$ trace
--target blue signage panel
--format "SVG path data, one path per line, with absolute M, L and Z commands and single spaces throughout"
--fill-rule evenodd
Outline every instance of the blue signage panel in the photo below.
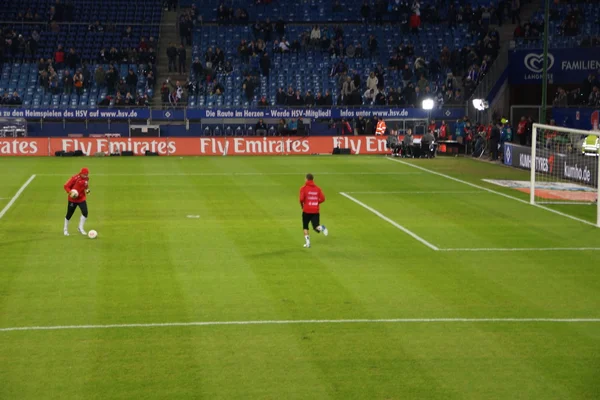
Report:
M 22 108 L 16 108 L 12 109 L 0 109 L 0 117 L 11 117 L 31 119 L 83 119 L 101 119 L 105 120 L 122 119 L 145 119 L 149 118 L 150 114 L 149 110 L 145 108 L 137 109 L 52 109 L 34 108 L 36 109 Z
M 573 84 L 580 83 L 591 73 L 596 74 L 600 69 L 600 52 L 598 49 L 582 48 L 571 48 L 569 49 L 553 49 L 548 52 L 548 82 L 556 84 Z M 514 50 L 510 52 L 509 59 L 509 84 L 538 84 L 542 83 L 543 69 L 544 59 L 542 50 L 525 49 L 527 50 Z
M 294 118 L 332 118 L 336 119 L 343 118 L 356 118 L 360 116 L 368 118 L 376 116 L 384 118 L 405 119 L 424 119 L 428 118 L 428 111 L 422 109 L 410 108 L 386 108 L 334 108 L 330 109 L 310 108 L 285 109 L 277 108 L 249 109 L 191 109 L 186 112 L 189 119 L 222 118 L 281 118 L 285 119 Z M 461 119 L 465 114 L 464 108 L 448 108 L 432 110 L 430 114 L 432 118 L 441 119 Z

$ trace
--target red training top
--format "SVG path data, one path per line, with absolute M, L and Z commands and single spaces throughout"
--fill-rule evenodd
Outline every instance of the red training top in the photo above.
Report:
M 319 213 L 319 205 L 325 201 L 325 197 L 322 191 L 319 187 L 315 185 L 314 181 L 307 181 L 305 185 L 300 189 L 300 193 L 299 200 L 302 207 L 303 211 L 308 214 L 315 214 Z
M 80 174 L 76 174 L 68 180 L 64 186 L 64 188 L 68 194 L 72 189 L 77 190 L 79 194 L 77 198 L 71 198 L 69 195 L 68 201 L 76 203 L 81 203 L 86 201 L 86 191 L 88 188 L 88 184 L 89 178 L 83 178 Z

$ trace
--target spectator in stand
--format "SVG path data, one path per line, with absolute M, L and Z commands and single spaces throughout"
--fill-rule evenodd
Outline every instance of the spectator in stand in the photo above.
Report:
M 196 57 L 193 62 L 192 65 L 191 69 L 193 74 L 194 79 L 198 81 L 204 81 L 205 78 L 204 69 L 201 62 L 200 61 L 199 57 Z
M 512 25 L 516 23 L 521 24 L 520 12 L 521 10 L 520 0 L 511 0 L 511 8 L 510 6 L 511 13 Z
M 581 95 L 586 101 L 589 100 L 589 97 L 592 91 L 593 87 L 598 86 L 600 86 L 599 82 L 594 74 L 589 74 L 588 76 L 583 82 L 581 89 Z
M 262 75 L 268 78 L 271 66 L 271 61 L 269 57 L 267 52 L 264 52 L 261 58 L 260 59 L 260 66 L 262 73 Z
M 319 46 L 321 39 L 321 32 L 320 28 L 316 25 L 312 28 L 310 35 L 310 44 L 312 48 L 316 48 Z
M 120 79 L 117 84 L 116 87 L 116 92 L 122 95 L 123 97 L 127 92 L 127 86 L 125 82 L 125 79 Z
M 371 10 L 369 4 L 368 0 L 365 0 L 362 5 L 360 11 L 361 16 L 362 20 L 364 23 L 368 23 L 369 22 Z
M 296 90 L 296 91 L 292 99 L 292 106 L 303 106 L 304 104 L 304 99 L 299 90 Z
M 280 105 L 281 106 L 286 104 L 286 94 L 284 91 L 283 87 L 279 87 L 279 88 L 276 94 L 276 105 Z
M 383 92 L 377 92 L 377 93 L 374 100 L 374 104 L 380 106 L 386 105 L 386 94 Z
M 378 87 L 379 80 L 378 79 L 375 75 L 375 73 L 376 72 L 372 71 L 367 79 L 366 84 L 368 90 L 376 90 Z
M 413 13 L 410 18 L 409 21 L 409 27 L 412 34 L 417 35 L 418 35 L 421 24 L 421 17 L 417 13 Z
M 205 62 L 206 68 L 210 68 L 209 69 L 213 68 L 213 66 L 215 59 L 215 55 L 212 49 L 212 47 L 209 47 L 205 53 L 204 58 L 205 56 Z
M 375 89 L 367 89 L 363 95 L 364 99 L 364 103 L 368 105 L 372 105 L 374 102 L 377 95 L 377 93 Z
M 81 95 L 83 93 L 83 89 L 85 81 L 84 78 L 83 74 L 81 70 L 77 70 L 74 76 L 73 77 L 73 86 L 75 87 L 76 93 L 77 95 Z
M 62 45 L 58 45 L 57 51 L 55 52 L 54 57 L 54 65 L 55 65 L 57 69 L 61 69 L 64 67 L 65 59 L 65 53 Z
M 181 74 L 186 73 L 186 67 L 187 53 L 185 48 L 182 44 L 177 52 L 178 60 L 178 72 Z
M 591 106 L 596 106 L 600 105 L 600 92 L 598 86 L 594 86 L 588 98 L 588 105 Z
M 243 85 L 242 83 L 242 88 L 245 94 L 247 101 L 251 103 L 253 100 L 254 96 L 255 84 L 253 79 L 248 75 L 247 75 L 244 80 Z
M 308 90 L 304 98 L 304 103 L 307 107 L 311 107 L 315 105 L 315 99 L 311 91 L 309 90 Z
M 323 96 L 321 92 L 319 91 L 316 96 L 315 99 L 315 103 L 317 107 L 321 107 L 325 105 L 325 101 Z
M 138 78 L 136 74 L 133 70 L 134 69 L 129 69 L 128 73 L 125 79 L 127 87 L 127 91 L 130 92 L 135 93 L 137 88 Z
M 76 53 L 74 48 L 70 48 L 69 52 L 66 56 L 66 64 L 68 68 L 72 69 L 76 69 L 80 61 L 79 55 Z
M 331 107 L 333 104 L 333 99 L 331 94 L 329 90 L 327 89 L 324 96 L 324 106 L 329 107 Z
M 264 94 L 258 102 L 258 107 L 262 107 L 262 108 L 270 106 L 269 105 L 269 103 Z
M 215 81 L 211 92 L 212 95 L 217 95 L 219 96 L 224 94 L 224 87 L 217 81 Z
M 163 104 L 163 107 L 167 107 L 165 106 L 169 103 L 170 91 L 168 85 L 167 87 L 167 82 L 163 82 L 163 83 L 160 90 L 161 96 L 161 100 Z
M 174 44 L 172 43 L 167 47 L 166 52 L 168 60 L 168 72 L 174 72 L 177 70 L 176 63 L 177 54 L 177 50 Z
M 64 72 L 63 79 L 63 89 L 65 94 L 69 95 L 72 93 L 73 87 L 74 81 L 73 83 L 73 78 L 70 73 L 70 70 L 66 69 Z
M 10 100 L 9 99 L 9 104 L 15 106 L 19 106 L 23 104 L 23 102 L 17 91 L 14 91 L 12 96 Z
M 369 56 L 372 58 L 376 57 L 376 56 L 378 52 L 378 44 L 377 40 L 374 35 L 371 34 L 368 40 L 367 46 L 369 51 Z
M 124 105 L 128 106 L 132 106 L 136 105 L 136 103 L 135 99 L 131 93 L 129 92 L 127 92 L 125 97 L 124 104 Z
M 137 100 L 135 104 L 140 107 L 145 107 L 150 105 L 149 103 L 149 99 L 147 94 L 143 94 L 137 98 Z
M 266 123 L 262 120 L 264 119 L 259 119 L 255 126 L 255 131 L 256 135 L 261 136 L 267 136 L 267 128 L 268 130 Z
M 565 90 L 561 87 L 559 87 L 557 91 L 556 95 L 553 101 L 553 106 L 560 107 L 564 107 L 568 106 L 568 96 Z

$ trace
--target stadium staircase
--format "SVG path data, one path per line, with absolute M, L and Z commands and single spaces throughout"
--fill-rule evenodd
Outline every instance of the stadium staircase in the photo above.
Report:
M 489 72 L 476 88 L 468 101 L 468 105 L 469 117 L 474 120 L 481 119 L 471 105 L 472 99 L 487 99 L 495 85 L 508 66 L 508 52 L 514 45 L 514 31 L 517 25 L 511 23 L 510 15 L 501 27 L 496 26 L 500 37 L 500 48 L 499 55 L 490 68 Z M 540 8 L 544 1 L 540 0 L 533 0 L 533 1 L 523 4 L 520 16 L 523 24 L 531 18 Z M 490 104 L 490 110 L 494 109 L 493 104 Z M 491 118 L 491 111 L 487 117 Z
M 164 11 L 161 24 L 161 33 L 159 41 L 160 54 L 158 54 L 157 71 L 156 81 L 157 83 L 152 104 L 156 106 L 162 104 L 160 89 L 164 81 L 168 78 L 174 83 L 178 80 L 182 82 L 186 82 L 188 74 L 168 73 L 168 58 L 166 54 L 166 50 L 172 42 L 178 47 L 181 43 L 179 35 L 178 18 L 180 14 L 176 11 Z M 186 66 L 189 74 L 189 67 L 191 63 L 192 51 L 191 46 L 186 46 L 187 56 L 187 61 Z

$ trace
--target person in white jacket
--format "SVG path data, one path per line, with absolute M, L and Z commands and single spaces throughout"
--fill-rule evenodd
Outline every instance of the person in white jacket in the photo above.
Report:
M 377 89 L 378 82 L 378 78 L 376 77 L 374 72 L 373 73 L 372 71 L 367 79 L 366 86 L 367 84 L 367 89 L 372 89 L 376 91 Z

